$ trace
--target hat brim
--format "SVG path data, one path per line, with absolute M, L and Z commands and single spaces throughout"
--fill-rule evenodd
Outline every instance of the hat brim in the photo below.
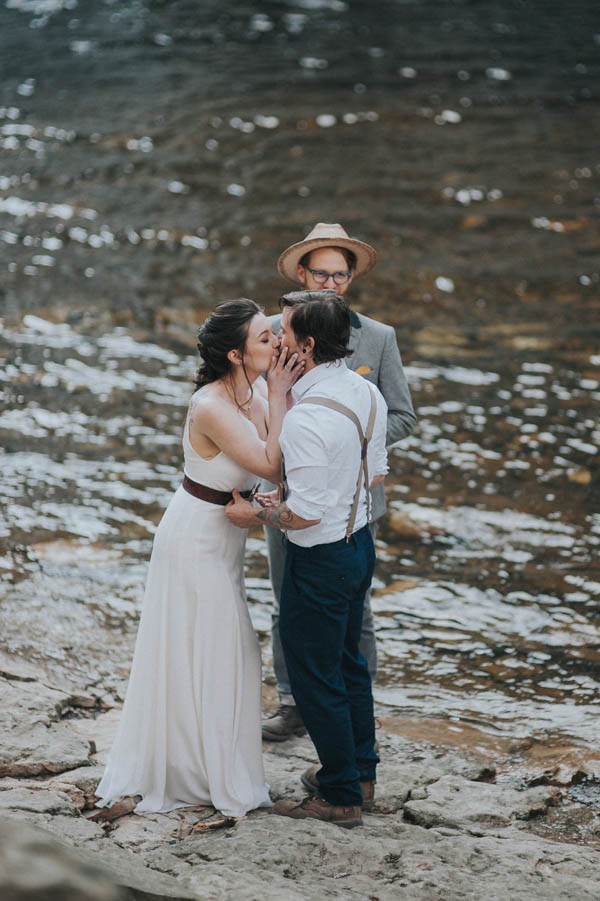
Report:
M 363 275 L 372 269 L 376 262 L 377 254 L 372 246 L 356 239 L 348 238 L 317 238 L 304 240 L 290 246 L 280 255 L 277 266 L 278 270 L 282 276 L 295 283 L 300 283 L 297 273 L 298 264 L 305 254 L 322 248 L 343 247 L 348 249 L 356 255 L 356 263 L 353 273 L 354 278 Z

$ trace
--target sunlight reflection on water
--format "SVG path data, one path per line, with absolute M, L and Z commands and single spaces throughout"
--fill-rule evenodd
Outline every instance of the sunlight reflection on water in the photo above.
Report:
M 0 414 L 0 428 L 14 448 L 4 455 L 0 483 L 5 499 L 10 501 L 0 524 L 6 550 L 0 561 L 4 608 L 14 617 L 5 639 L 13 649 L 26 646 L 37 627 L 28 602 L 41 595 L 61 599 L 52 606 L 62 625 L 64 644 L 71 645 L 92 617 L 105 625 L 116 624 L 131 643 L 142 597 L 145 569 L 156 523 L 180 479 L 181 426 L 195 361 L 149 342 L 139 342 L 121 328 L 95 338 L 29 314 L 19 330 L 0 327 L 0 335 L 13 360 L 4 371 L 5 384 L 17 385 L 21 400 Z M 432 497 L 406 501 L 404 486 L 391 475 L 389 528 L 378 541 L 380 563 L 372 602 L 381 652 L 376 697 L 381 708 L 475 721 L 482 728 L 517 737 L 529 730 L 563 732 L 593 741 L 596 683 L 592 675 L 599 634 L 593 613 L 600 590 L 599 582 L 570 570 L 549 587 L 536 585 L 539 561 L 551 566 L 562 551 L 584 560 L 600 542 L 597 514 L 587 530 L 561 517 L 538 515 L 504 505 L 501 510 L 459 503 L 443 507 Z M 396 453 L 397 464 L 432 462 L 477 477 L 480 469 L 508 467 L 502 448 L 490 449 L 472 438 L 456 443 L 443 428 L 451 416 L 462 429 L 490 407 L 476 401 L 472 391 L 497 391 L 498 375 L 474 368 L 413 365 L 408 369 L 417 406 L 430 383 L 469 385 L 470 403 L 447 399 L 440 388 L 421 409 L 418 430 Z M 248 594 L 253 621 L 266 646 L 272 598 L 266 571 L 266 550 L 261 535 L 251 536 L 248 547 Z M 57 660 L 53 634 L 37 634 L 38 652 Z M 395 534 L 408 523 L 413 531 L 408 543 Z M 572 442 L 560 451 L 579 452 L 583 442 Z M 423 565 L 428 559 L 431 572 L 424 577 Z
M 555 10 L 541 10 L 534 23 L 522 3 L 501 36 L 485 8 L 434 11 L 416 3 L 386 5 L 388 15 L 335 0 L 305 0 L 253 10 L 192 3 L 105 2 L 83 6 L 75 0 L 5 0 L 4 6 L 29 34 L 44 34 L 53 70 L 41 79 L 27 41 L 18 44 L 0 112 L 0 148 L 5 166 L 0 177 L 0 248 L 7 256 L 7 318 L 0 326 L 3 453 L 0 458 L 0 598 L 8 645 L 77 666 L 80 679 L 101 678 L 119 689 L 131 651 L 152 535 L 181 474 L 181 427 L 195 366 L 193 357 L 158 344 L 167 334 L 178 348 L 177 316 L 189 331 L 188 307 L 240 284 L 265 287 L 257 273 L 281 243 L 326 208 L 361 232 L 376 222 L 382 247 L 381 305 L 373 312 L 410 331 L 408 376 L 418 415 L 417 432 L 391 453 L 388 522 L 381 527 L 374 607 L 381 651 L 377 698 L 382 709 L 468 720 L 504 734 L 563 731 L 591 741 L 598 640 L 600 515 L 593 508 L 599 444 L 600 356 L 584 348 L 584 293 L 591 305 L 600 276 L 590 261 L 597 168 L 589 103 L 572 123 L 579 141 L 552 154 L 556 108 L 563 104 L 571 118 L 592 82 L 584 66 L 572 79 L 569 55 L 593 46 L 566 40 L 553 47 L 554 65 L 520 66 L 495 44 L 509 35 L 532 48 Z M 249 602 L 267 662 L 270 603 L 264 542 L 258 534 L 249 540 Z M 340 147 L 346 172 L 364 187 L 364 210 L 339 178 Z M 541 286 L 529 284 L 515 260 L 530 255 Z M 543 135 L 522 111 L 544 102 Z M 572 260 L 565 249 L 579 233 L 585 256 Z M 505 156 L 508 120 L 516 135 L 512 158 Z M 452 53 L 438 52 L 447 42 L 447 27 L 453 27 Z M 569 26 L 579 32 L 581 19 L 569 10 Z M 477 41 L 488 32 L 495 34 L 493 46 Z M 72 325 L 48 321 L 67 314 Z M 499 282 L 495 308 L 490 282 Z M 172 322 L 171 297 L 180 298 Z M 548 271 L 559 257 L 565 268 Z

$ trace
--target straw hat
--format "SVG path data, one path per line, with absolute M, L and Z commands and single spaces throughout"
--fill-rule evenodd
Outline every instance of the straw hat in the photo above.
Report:
M 290 281 L 297 282 L 297 267 L 300 260 L 306 253 L 322 248 L 331 247 L 343 247 L 352 251 L 356 257 L 356 265 L 353 273 L 355 278 L 369 271 L 375 264 L 377 255 L 375 249 L 370 245 L 357 239 L 350 237 L 341 225 L 329 223 L 317 223 L 303 241 L 293 244 L 284 251 L 279 258 L 277 266 L 280 273 Z

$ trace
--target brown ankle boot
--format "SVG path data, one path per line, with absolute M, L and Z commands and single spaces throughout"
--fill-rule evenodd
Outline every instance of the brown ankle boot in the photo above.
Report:
M 301 781 L 303 785 L 309 792 L 318 793 L 319 789 L 317 774 L 321 767 L 319 763 L 310 767 L 301 775 Z M 375 800 L 375 780 L 360 781 L 360 787 L 363 800 L 362 810 L 369 810 L 374 806 Z
M 316 795 L 312 795 L 299 802 L 288 800 L 277 801 L 272 808 L 272 813 L 297 819 L 310 818 L 334 824 L 343 828 L 353 828 L 362 824 L 361 806 L 351 806 L 333 805 Z

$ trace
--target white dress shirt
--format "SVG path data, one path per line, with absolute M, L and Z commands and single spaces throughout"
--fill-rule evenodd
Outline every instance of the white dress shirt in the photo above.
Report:
M 320 524 L 300 530 L 290 530 L 287 534 L 288 540 L 305 547 L 334 542 L 344 538 L 357 483 L 361 459 L 361 444 L 355 423 L 345 415 L 326 407 L 313 404 L 297 404 L 300 400 L 313 396 L 321 396 L 342 403 L 357 415 L 365 433 L 367 428 L 372 393 L 376 398 L 377 408 L 373 434 L 368 446 L 367 459 L 369 478 L 388 472 L 386 446 L 387 406 L 380 391 L 347 368 L 343 360 L 332 363 L 320 364 L 301 377 L 291 389 L 295 405 L 285 415 L 280 441 L 284 458 L 288 489 L 286 504 L 293 513 L 305 519 L 321 519 Z M 366 494 L 362 478 L 357 513 L 353 531 L 363 528 L 367 521 Z

